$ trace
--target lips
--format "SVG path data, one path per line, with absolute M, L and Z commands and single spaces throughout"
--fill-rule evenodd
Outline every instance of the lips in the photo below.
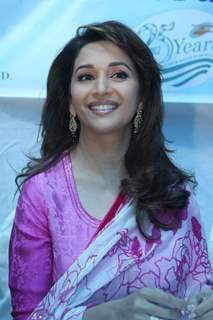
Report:
M 100 101 L 94 101 L 90 103 L 89 104 L 88 106 L 90 110 L 96 113 L 100 114 L 104 114 L 109 113 L 113 111 L 118 108 L 118 103 L 114 101 L 110 100 L 102 100 Z

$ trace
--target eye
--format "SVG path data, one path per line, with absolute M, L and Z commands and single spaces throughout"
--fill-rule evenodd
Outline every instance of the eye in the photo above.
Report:
M 113 73 L 111 77 L 114 79 L 122 79 L 120 80 L 127 79 L 128 78 L 128 74 L 124 71 L 121 71 Z
M 94 79 L 93 75 L 89 74 L 90 73 L 87 73 L 83 74 L 78 75 L 78 78 L 77 76 L 78 81 L 86 81 L 93 80 Z

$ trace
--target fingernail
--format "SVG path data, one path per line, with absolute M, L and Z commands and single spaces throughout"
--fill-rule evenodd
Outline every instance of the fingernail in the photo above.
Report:
M 184 316 L 188 313 L 184 310 L 181 310 L 181 315 Z
M 191 304 L 187 306 L 187 310 L 191 313 L 193 313 L 195 310 L 195 305 L 193 304 Z
M 188 319 L 195 319 L 196 315 L 194 312 L 192 312 L 188 315 Z

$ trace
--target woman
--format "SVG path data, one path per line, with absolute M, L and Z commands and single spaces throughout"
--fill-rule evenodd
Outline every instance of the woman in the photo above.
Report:
M 211 292 L 212 272 L 208 258 L 206 245 L 199 220 L 199 215 L 193 195 L 189 188 L 189 183 L 195 184 L 193 178 L 176 167 L 169 158 L 162 131 L 163 106 L 161 96 L 161 85 L 159 69 L 149 49 L 135 33 L 123 24 L 113 21 L 79 27 L 76 35 L 57 56 L 50 69 L 47 87 L 47 96 L 42 115 L 42 135 L 41 158 L 30 163 L 21 177 L 24 181 L 17 207 L 10 245 L 10 287 L 12 296 L 13 316 L 15 320 L 32 319 L 159 319 L 178 319 L 188 315 L 192 318 L 199 315 L 198 319 L 210 319 L 213 313 Z

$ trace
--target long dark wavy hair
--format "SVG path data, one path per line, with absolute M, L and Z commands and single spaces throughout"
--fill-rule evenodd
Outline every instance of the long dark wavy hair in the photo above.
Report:
M 171 160 L 169 156 L 170 151 L 165 147 L 165 139 L 162 132 L 163 116 L 163 104 L 162 99 L 160 70 L 150 50 L 137 34 L 122 23 L 115 21 L 108 21 L 101 23 L 95 23 L 79 27 L 74 38 L 69 41 L 53 61 L 49 72 L 47 84 L 47 97 L 44 104 L 41 120 L 41 133 L 42 141 L 40 158 L 33 158 L 15 179 L 19 189 L 25 181 L 33 176 L 46 170 L 57 163 L 63 156 L 78 144 L 80 132 L 80 123 L 78 123 L 78 131 L 75 139 L 73 139 L 69 130 L 69 107 L 71 99 L 70 92 L 70 84 L 75 60 L 83 46 L 89 43 L 104 40 L 110 41 L 121 49 L 130 57 L 138 74 L 140 89 L 140 94 L 143 98 L 143 117 L 142 124 L 137 134 L 132 134 L 129 146 L 124 159 L 128 177 L 121 182 L 121 190 L 127 195 L 134 199 L 136 203 L 136 219 L 143 236 L 149 238 L 144 229 L 144 216 L 148 216 L 152 223 L 166 230 L 173 229 L 178 226 L 180 209 L 186 207 L 190 193 L 185 187 L 188 183 L 196 185 L 194 177 L 179 169 Z M 172 218 L 168 224 L 159 216 L 159 212 L 169 212 Z

